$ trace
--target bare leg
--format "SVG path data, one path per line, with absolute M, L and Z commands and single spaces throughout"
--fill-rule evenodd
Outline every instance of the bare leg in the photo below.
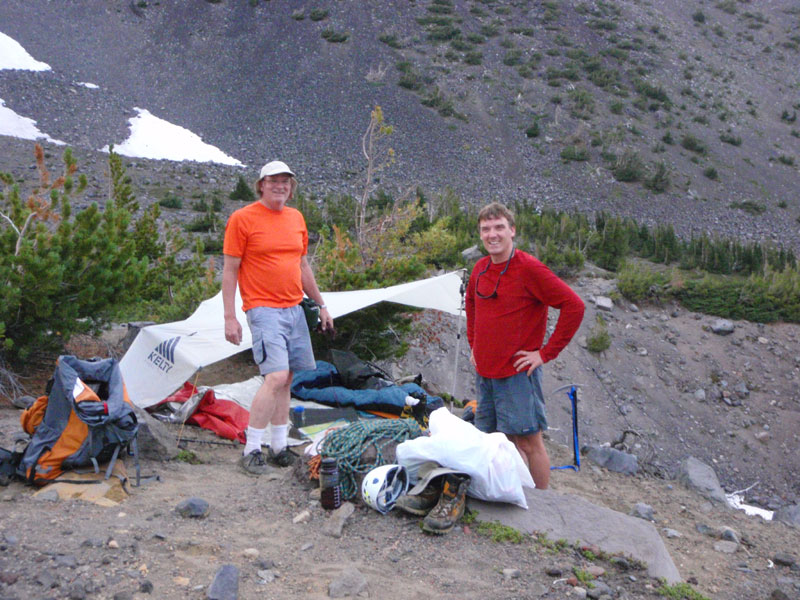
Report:
M 289 417 L 290 395 L 290 388 L 292 380 L 292 372 L 287 370 L 270 373 L 264 377 L 264 381 L 257 392 L 253 400 L 250 412 L 249 426 L 259 429 L 265 429 L 268 424 L 281 425 L 288 423 Z
M 515 445 L 527 464 L 535 484 L 538 489 L 547 489 L 549 485 L 550 473 L 550 461 L 543 440 L 542 432 L 526 435 L 506 435 Z

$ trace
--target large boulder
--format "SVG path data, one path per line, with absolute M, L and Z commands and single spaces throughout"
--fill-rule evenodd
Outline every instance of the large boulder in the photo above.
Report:
M 529 534 L 545 533 L 552 539 L 565 539 L 571 543 L 581 542 L 593 545 L 610 554 L 620 553 L 646 563 L 649 576 L 662 577 L 669 583 L 673 584 L 681 581 L 681 577 L 661 538 L 652 523 L 603 507 L 595 505 L 577 496 L 557 493 L 553 491 L 524 488 L 527 502 L 531 509 L 526 510 L 510 504 L 486 502 L 468 498 L 468 505 L 471 510 L 477 510 L 479 521 L 498 521 L 502 524 Z
M 638 460 L 637 456 L 613 448 L 593 445 L 586 445 L 581 449 L 581 453 L 594 463 L 611 471 L 632 475 L 636 474 L 638 470 Z
M 683 484 L 689 488 L 698 491 L 701 495 L 718 504 L 729 506 L 726 495 L 720 484 L 717 476 L 713 468 L 692 456 L 690 456 L 681 463 L 677 478 Z
M 787 525 L 797 528 L 800 528 L 800 504 L 793 505 L 785 506 L 774 512 L 773 519 L 782 522 Z

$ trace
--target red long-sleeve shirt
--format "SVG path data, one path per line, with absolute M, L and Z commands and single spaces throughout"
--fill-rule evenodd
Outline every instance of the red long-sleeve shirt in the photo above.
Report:
M 544 363 L 554 359 L 569 342 L 579 327 L 584 313 L 584 303 L 571 288 L 540 261 L 526 252 L 515 250 L 507 269 L 500 278 L 496 297 L 482 299 L 475 293 L 479 273 L 480 277 L 478 290 L 484 297 L 491 294 L 506 263 L 492 264 L 488 256 L 479 260 L 473 269 L 466 292 L 467 335 L 477 366 L 477 373 L 486 378 L 503 378 L 518 374 L 513 365 L 515 353 L 520 350 L 531 351 L 538 349 Z M 556 327 L 546 346 L 542 347 L 546 331 L 548 307 L 558 308 L 560 312 Z

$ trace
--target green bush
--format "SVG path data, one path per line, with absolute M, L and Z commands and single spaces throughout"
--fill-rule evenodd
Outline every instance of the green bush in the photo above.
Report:
M 595 324 L 587 337 L 587 349 L 591 352 L 596 353 L 600 353 L 608 349 L 611 344 L 611 337 L 604 319 L 598 313 Z
M 742 143 L 742 139 L 740 136 L 736 136 L 730 133 L 725 132 L 725 133 L 720 134 L 720 140 L 725 143 L 730 144 L 734 146 L 740 146 Z
M 659 298 L 663 296 L 667 278 L 663 275 L 653 270 L 635 263 L 623 263 L 617 274 L 617 289 L 624 297 L 633 302 L 640 302 L 644 300 Z
M 311 20 L 316 22 L 321 21 L 327 18 L 329 14 L 329 10 L 319 8 L 315 8 L 310 11 L 309 16 Z
M 763 214 L 766 210 L 766 205 L 750 200 L 746 200 L 741 202 L 734 202 L 729 205 L 730 208 L 736 208 L 745 211 L 752 215 L 758 215 Z
M 327 28 L 321 32 L 322 38 L 331 43 L 341 43 L 346 42 L 349 38 L 350 33 L 344 32 L 338 32 L 331 28 Z
M 536 119 L 531 126 L 528 127 L 525 131 L 526 136 L 529 138 L 535 138 L 539 136 L 541 132 L 540 129 L 539 121 L 540 120 Z
M 163 198 L 158 201 L 159 205 L 164 208 L 173 209 L 181 209 L 183 206 L 183 202 L 178 196 L 171 192 L 168 192 Z
M 716 169 L 716 168 L 710 166 L 710 167 L 705 168 L 703 172 L 704 176 L 712 180 L 717 180 L 718 178 L 718 173 Z
M 584 145 L 571 145 L 563 148 L 560 154 L 561 158 L 565 161 L 587 161 L 589 158 L 589 153 L 587 149 Z
M 618 157 L 612 169 L 612 173 L 617 181 L 624 182 L 633 182 L 638 181 L 644 176 L 645 168 L 639 154 L 633 150 L 627 149 L 622 156 Z
M 662 193 L 668 189 L 670 185 L 670 172 L 664 161 L 660 161 L 656 166 L 652 174 L 644 182 L 645 187 L 656 193 Z
M 686 149 L 699 154 L 705 154 L 707 151 L 707 147 L 704 142 L 699 139 L 691 134 L 684 134 L 681 139 L 681 146 Z
M 122 313 L 130 319 L 136 309 L 154 316 L 180 314 L 184 319 L 196 305 L 196 299 L 212 295 L 213 281 L 206 286 L 204 259 L 196 254 L 179 263 L 176 255 L 185 248 L 185 240 L 173 231 L 161 232 L 158 225 L 160 206 L 154 203 L 135 220 L 138 206 L 120 156 L 111 149 L 109 155 L 109 194 L 102 212 L 96 203 L 73 213 L 72 202 L 85 192 L 87 179 L 77 173 L 77 165 L 70 149 L 64 151 L 64 173 L 51 182 L 41 147 L 36 145 L 36 158 L 40 179 L 24 202 L 19 186 L 10 174 L 0 174 L 5 189 L 0 198 L 0 211 L 8 220 L 0 218 L 0 281 L 4 282 L 0 296 L 0 337 L 4 358 L 14 364 L 20 364 L 33 352 L 60 351 L 73 334 L 95 332 Z M 49 219 L 58 219 L 55 228 L 46 224 Z M 149 311 L 147 306 L 159 306 L 161 311 Z
M 244 178 L 244 177 L 240 175 L 237 181 L 237 183 L 233 191 L 229 195 L 229 199 L 244 202 L 251 202 L 255 200 L 255 194 L 253 190 Z

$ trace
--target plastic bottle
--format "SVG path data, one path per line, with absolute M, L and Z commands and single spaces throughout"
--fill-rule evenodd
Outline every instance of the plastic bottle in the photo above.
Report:
M 321 493 L 321 504 L 323 508 L 330 510 L 339 508 L 341 504 L 341 492 L 339 482 L 338 466 L 335 458 L 329 457 L 322 459 L 319 474 Z
M 305 408 L 302 406 L 297 406 L 292 408 L 290 415 L 292 424 L 295 428 L 299 429 L 305 425 Z

